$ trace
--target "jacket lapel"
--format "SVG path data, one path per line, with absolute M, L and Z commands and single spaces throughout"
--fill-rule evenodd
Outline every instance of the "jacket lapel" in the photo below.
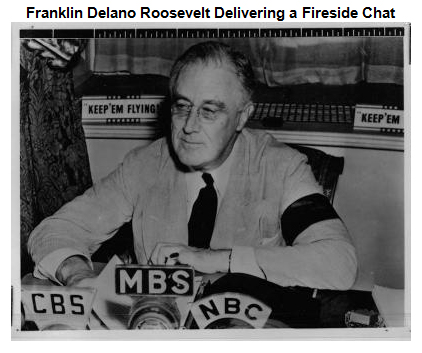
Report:
M 240 134 L 237 142 L 238 144 L 234 158 L 226 192 L 221 203 L 217 217 L 213 235 L 211 242 L 211 248 L 216 249 L 230 248 L 234 245 L 250 245 L 254 238 L 255 233 L 255 225 L 253 224 L 254 214 L 256 207 L 256 192 L 252 193 L 251 190 L 257 190 L 255 185 L 257 182 L 257 172 L 250 169 L 250 146 L 246 142 L 246 138 L 244 134 Z
M 166 242 L 188 244 L 188 235 L 186 205 L 186 183 L 184 174 L 175 168 L 173 161 L 169 160 L 161 171 L 157 181 L 149 192 L 148 202 L 145 207 L 143 216 L 142 229 L 143 236 L 146 253 L 149 257 L 158 242 Z

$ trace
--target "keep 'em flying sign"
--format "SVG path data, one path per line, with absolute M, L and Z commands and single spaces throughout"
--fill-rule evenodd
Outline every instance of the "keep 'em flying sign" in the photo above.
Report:
M 125 123 L 134 124 L 152 122 L 156 121 L 165 98 L 161 96 L 142 96 L 126 98 L 104 97 L 90 97 L 82 97 L 82 119 L 84 123 L 94 124 L 115 123 Z
M 404 127 L 404 114 L 403 110 L 400 110 L 393 107 L 388 107 L 372 105 L 356 105 L 355 113 L 354 126 L 354 130 L 373 130 L 403 133 Z

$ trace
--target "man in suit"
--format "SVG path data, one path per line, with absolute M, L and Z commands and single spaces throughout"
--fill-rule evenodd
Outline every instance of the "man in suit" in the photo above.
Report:
M 265 132 L 250 130 L 244 127 L 253 110 L 251 98 L 254 87 L 254 76 L 249 61 L 240 53 L 225 45 L 214 41 L 194 45 L 176 61 L 170 74 L 171 114 L 171 133 L 169 137 L 157 140 L 148 146 L 132 150 L 115 171 L 41 223 L 33 232 L 27 245 L 36 265 L 34 273 L 37 277 L 48 278 L 66 285 L 87 285 L 95 277 L 89 257 L 104 241 L 112 237 L 123 223 L 132 220 L 135 253 L 139 264 L 187 264 L 204 273 L 226 272 L 251 274 L 283 286 L 302 286 L 314 288 L 347 289 L 353 285 L 357 269 L 355 252 L 346 228 L 316 182 L 305 156 L 277 141 Z

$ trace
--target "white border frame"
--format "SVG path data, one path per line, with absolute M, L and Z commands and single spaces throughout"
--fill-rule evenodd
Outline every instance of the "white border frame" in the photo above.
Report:
M 16 254 L 20 254 L 20 240 L 19 231 L 20 225 L 19 198 L 19 178 L 12 178 L 12 225 L 11 229 L 12 255 L 12 279 L 14 302 L 13 311 L 16 316 L 12 328 L 12 339 L 17 340 L 67 340 L 71 339 L 90 340 L 136 340 L 213 339 L 236 340 L 242 339 L 255 340 L 327 340 L 348 340 L 352 339 L 367 340 L 410 340 L 410 119 L 410 67 L 409 63 L 410 41 L 406 40 L 409 36 L 410 25 L 402 22 L 393 23 L 373 22 L 329 22 L 324 23 L 308 22 L 285 22 L 273 23 L 269 22 L 255 23 L 244 22 L 235 24 L 224 22 L 215 23 L 183 22 L 178 23 L 150 22 L 107 22 L 66 22 L 62 23 L 46 22 L 33 23 L 27 22 L 12 23 L 12 164 L 12 175 L 19 175 L 18 153 L 19 155 L 19 59 L 19 29 L 32 27 L 37 29 L 54 28 L 68 29 L 99 28 L 164 28 L 168 27 L 189 28 L 238 28 L 242 27 L 253 28 L 273 27 L 278 28 L 282 27 L 293 28 L 310 27 L 314 28 L 335 27 L 406 27 L 404 55 L 405 69 L 405 139 L 404 143 L 405 163 L 405 261 L 406 280 L 405 311 L 406 326 L 402 328 L 360 329 L 304 329 L 297 330 L 291 329 L 239 330 L 190 331 L 186 330 L 176 331 L 74 331 L 23 332 L 15 330 L 21 322 L 17 318 L 20 314 L 20 261 L 16 265 Z

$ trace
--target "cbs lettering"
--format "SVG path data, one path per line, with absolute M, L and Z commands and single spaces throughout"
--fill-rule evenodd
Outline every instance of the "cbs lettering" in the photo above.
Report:
M 31 296 L 33 309 L 34 313 L 41 314 L 65 314 L 84 315 L 85 313 L 83 302 L 84 300 L 83 296 L 79 294 L 53 293 L 32 293 Z

